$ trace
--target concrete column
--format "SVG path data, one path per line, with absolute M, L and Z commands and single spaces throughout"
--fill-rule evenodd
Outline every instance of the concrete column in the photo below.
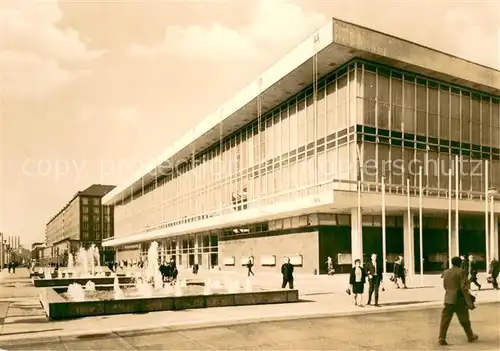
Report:
M 196 234 L 195 236 L 194 247 L 194 256 L 195 254 L 194 263 L 196 264 L 200 264 L 200 262 L 198 262 L 199 251 L 199 243 L 200 235 Z
M 351 211 L 351 246 L 352 264 L 357 259 L 363 260 L 363 250 L 362 231 L 362 227 L 361 220 L 359 217 L 357 208 L 353 208 Z
M 414 276 L 415 272 L 414 242 L 414 216 L 412 212 L 409 217 L 406 210 L 403 215 L 403 230 L 404 252 L 404 261 L 407 272 L 409 276 Z
M 493 228 L 490 229 L 490 254 L 492 259 L 494 258 L 498 260 L 499 258 L 499 226 L 498 228 L 500 216 L 499 214 L 494 214 L 494 223 Z
M 180 265 L 181 249 L 181 244 L 180 239 L 178 236 L 176 239 L 176 264 L 180 269 Z
M 455 216 L 456 218 L 456 213 L 452 213 L 451 230 L 451 243 L 448 244 L 451 246 L 451 251 L 452 257 L 461 255 L 460 254 L 459 249 L 459 228 L 456 228 L 456 223 Z

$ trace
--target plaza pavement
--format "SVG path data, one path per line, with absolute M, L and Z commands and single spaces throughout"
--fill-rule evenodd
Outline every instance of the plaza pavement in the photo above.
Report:
M 302 301 L 298 303 L 270 305 L 231 307 L 155 312 L 144 314 L 136 314 L 89 317 L 64 321 L 48 321 L 38 301 L 38 290 L 32 286 L 27 269 L 17 269 L 15 275 L 6 275 L 0 282 L 0 344 L 4 345 L 9 341 L 45 338 L 50 337 L 63 337 L 110 333 L 121 333 L 143 330 L 157 330 L 164 328 L 171 330 L 181 330 L 186 328 L 226 326 L 256 322 L 274 321 L 315 317 L 348 316 L 358 314 L 378 314 L 391 311 L 412 310 L 442 306 L 443 293 L 440 276 L 426 276 L 422 288 L 418 277 L 411 281 L 407 290 L 397 289 L 388 280 L 385 284 L 386 291 L 381 293 L 380 301 L 382 308 L 369 307 L 361 308 L 353 306 L 352 298 L 345 293 L 347 285 L 347 275 L 325 276 L 296 276 L 295 284 Z M 256 271 L 256 276 L 251 278 L 254 286 L 270 289 L 279 287 L 281 280 L 279 274 L 260 274 Z M 222 280 L 226 275 L 243 282 L 246 278 L 245 270 L 230 272 L 201 272 L 195 279 L 204 279 L 208 277 Z M 500 293 L 488 288 L 476 293 L 479 304 L 500 301 Z M 181 278 L 193 279 L 192 273 L 181 271 Z M 480 280 L 484 283 L 485 277 L 481 276 Z
M 382 312 L 378 314 L 279 321 L 236 325 L 220 327 L 194 328 L 179 330 L 168 329 L 137 332 L 120 332 L 71 337 L 67 336 L 37 339 L 0 341 L 0 347 L 10 351 L 19 350 L 431 350 L 442 349 L 437 344 L 437 337 L 440 313 L 439 307 L 414 311 Z M 471 318 L 474 330 L 480 337 L 476 343 L 468 343 L 466 338 L 456 319 L 451 323 L 447 339 L 450 346 L 442 348 L 449 350 L 498 350 L 500 345 L 500 303 L 490 305 L 481 305 L 472 313 Z

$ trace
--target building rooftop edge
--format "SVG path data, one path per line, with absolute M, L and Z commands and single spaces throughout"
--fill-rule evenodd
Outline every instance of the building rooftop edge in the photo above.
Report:
M 295 57 L 302 50 L 304 45 L 312 45 L 315 39 L 316 34 L 321 32 L 322 38 L 322 44 L 319 51 L 333 44 L 340 45 L 335 42 L 334 33 L 334 27 L 336 23 L 350 25 L 370 32 L 379 34 L 399 40 L 411 45 L 415 46 L 441 54 L 453 59 L 459 60 L 496 73 L 500 73 L 500 70 L 430 47 L 416 42 L 351 22 L 332 17 L 320 28 L 302 42 L 286 55 L 272 65 L 258 76 L 258 78 L 236 93 L 232 98 L 225 102 L 215 111 L 207 115 L 194 127 L 187 130 L 185 134 L 171 144 L 160 154 L 156 157 L 145 167 L 144 167 L 126 181 L 119 185 L 103 197 L 103 202 L 109 205 L 114 204 L 119 200 L 116 198 L 129 188 L 163 162 L 167 161 L 177 153 L 190 145 L 203 135 L 207 131 L 215 127 L 243 107 L 246 104 L 242 104 L 234 112 L 226 112 L 234 109 L 234 103 L 242 100 L 242 96 L 253 90 L 257 94 L 256 86 L 263 77 L 273 70 L 280 69 L 294 59 L 298 62 L 293 69 L 295 69 L 302 64 L 305 58 L 306 61 L 312 57 L 312 53 L 307 58 Z M 225 116 L 221 116 L 221 111 L 224 111 Z M 204 131 L 198 132 L 202 129 L 207 129 Z M 326 33 L 329 29 L 331 33 Z M 272 84 L 277 84 L 278 80 Z

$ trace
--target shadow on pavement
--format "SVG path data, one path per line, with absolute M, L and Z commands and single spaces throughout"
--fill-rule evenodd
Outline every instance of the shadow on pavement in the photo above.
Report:
M 4 325 L 19 324 L 37 324 L 48 323 L 48 319 L 44 316 L 41 316 L 37 318 L 27 318 L 9 322 L 4 323 Z
M 16 332 L 8 333 L 4 333 L 0 334 L 2 337 L 10 335 L 10 336 L 14 335 L 18 335 L 36 333 L 40 333 L 57 331 L 61 331 L 64 329 L 60 328 L 53 328 L 49 329 L 37 330 L 31 331 L 33 330 L 27 331 Z
M 327 295 L 334 295 L 334 293 L 332 292 L 318 292 L 316 293 L 310 293 L 302 294 L 302 296 L 310 296 Z
M 433 286 L 419 286 L 415 287 L 409 287 L 406 289 L 398 289 L 401 290 L 411 290 L 428 289 L 432 289 L 436 287 Z
M 387 303 L 382 303 L 381 306 L 402 306 L 409 305 L 422 304 L 426 303 L 433 302 L 432 300 L 428 300 L 426 301 L 406 301 Z

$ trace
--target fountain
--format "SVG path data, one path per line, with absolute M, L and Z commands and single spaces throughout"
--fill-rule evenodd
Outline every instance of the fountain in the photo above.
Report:
M 76 283 L 73 283 L 68 286 L 67 292 L 71 297 L 74 301 L 84 301 L 85 299 L 85 294 L 83 289 L 81 285 Z
M 86 248 L 80 247 L 76 258 L 76 275 L 81 278 L 84 278 L 88 276 L 89 269 L 88 266 L 88 255 L 87 250 L 84 249 Z
M 211 295 L 212 293 L 212 283 L 210 278 L 208 278 L 204 283 L 204 295 Z
M 163 278 L 160 271 L 158 269 L 155 273 L 154 278 L 154 288 L 158 290 L 163 288 Z
M 200 282 L 189 282 L 185 279 L 180 279 L 174 284 L 163 284 L 162 277 L 158 265 L 158 242 L 152 242 L 148 251 L 148 260 L 141 278 L 137 277 L 135 286 L 123 287 L 123 279 L 133 279 L 121 277 L 105 278 L 61 279 L 70 283 L 66 289 L 61 283 L 41 290 L 40 301 L 49 318 L 53 320 L 73 318 L 77 317 L 171 310 L 182 310 L 196 308 L 220 307 L 292 302 L 298 302 L 298 290 L 273 290 L 253 289 L 250 279 L 246 281 L 244 292 L 237 280 L 226 277 L 224 286 L 220 282 L 207 279 L 201 288 Z M 80 276 L 87 276 L 91 273 L 95 273 L 95 261 L 97 249 L 93 247 L 89 250 L 80 249 L 77 256 L 77 268 Z M 98 285 L 106 279 L 112 280 L 112 291 L 110 282 Z M 84 291 L 81 284 L 85 285 Z
M 177 283 L 176 285 L 175 283 L 174 290 L 174 295 L 177 297 L 183 296 L 183 293 L 181 285 Z
M 154 241 L 150 244 L 147 255 L 146 276 L 146 281 L 154 282 L 154 279 L 156 274 L 159 270 L 158 259 L 158 242 Z
M 124 295 L 122 289 L 120 288 L 118 276 L 116 275 L 115 274 L 113 286 L 114 294 L 114 298 L 115 300 L 119 300 L 124 298 Z
M 246 293 L 250 293 L 253 292 L 253 286 L 250 278 L 247 278 L 245 284 L 244 290 Z
M 144 281 L 141 281 L 137 283 L 136 287 L 138 292 L 142 297 L 151 298 L 153 294 L 153 286 L 148 283 Z
M 70 252 L 68 255 L 68 259 L 67 272 L 73 272 L 74 270 L 74 265 L 75 265 L 74 261 L 74 257 L 72 253 Z
M 211 282 L 211 289 L 218 290 L 219 290 L 223 289 L 223 285 L 221 284 L 219 280 L 215 280 L 212 284 Z
M 85 285 L 85 290 L 88 291 L 93 291 L 97 290 L 95 288 L 95 283 L 93 283 L 93 282 L 89 280 Z

